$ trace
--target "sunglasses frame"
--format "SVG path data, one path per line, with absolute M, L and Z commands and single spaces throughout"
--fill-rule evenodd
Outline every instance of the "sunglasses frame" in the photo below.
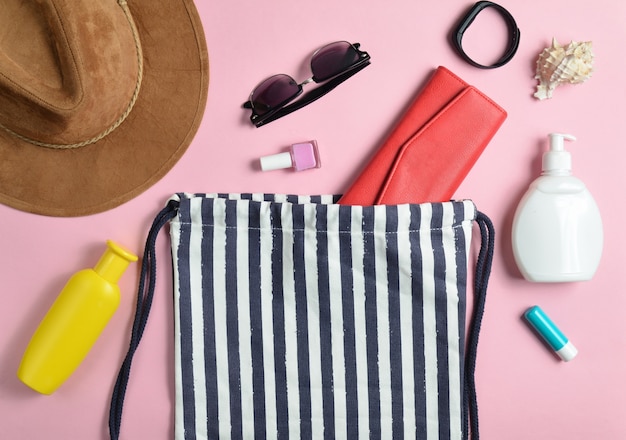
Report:
M 361 51 L 359 43 L 350 43 L 346 41 L 356 52 L 358 56 L 358 60 L 339 73 L 325 80 L 320 81 L 313 76 L 298 84 L 299 91 L 293 96 L 274 108 L 261 115 L 256 113 L 252 99 L 254 93 L 260 85 L 264 83 L 269 79 L 282 74 L 273 75 L 260 82 L 253 90 L 248 101 L 243 104 L 244 108 L 251 109 L 252 113 L 250 117 L 251 121 L 257 128 L 282 117 L 302 108 L 323 96 L 370 64 L 370 56 L 367 52 Z M 304 89 L 303 86 L 312 82 L 322 85 L 303 94 Z M 337 41 L 324 46 L 316 50 L 311 57 L 311 61 L 319 51 L 330 45 L 343 42 Z M 301 98 L 293 102 L 297 97 Z

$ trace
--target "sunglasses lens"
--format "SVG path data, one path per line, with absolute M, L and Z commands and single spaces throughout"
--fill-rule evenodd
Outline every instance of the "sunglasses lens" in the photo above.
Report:
M 280 74 L 271 77 L 264 81 L 256 87 L 251 96 L 250 100 L 253 106 L 254 110 L 258 115 L 262 115 L 282 105 L 292 99 L 300 93 L 300 87 L 296 81 L 288 75 Z
M 340 42 L 335 42 L 321 48 L 314 54 L 311 60 L 311 67 L 314 77 L 317 81 L 323 81 L 345 71 L 359 60 L 360 56 L 356 49 L 349 42 L 344 41 Z

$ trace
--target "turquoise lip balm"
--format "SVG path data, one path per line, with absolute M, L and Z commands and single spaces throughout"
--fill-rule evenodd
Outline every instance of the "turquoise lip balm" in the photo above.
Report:
M 576 356 L 578 352 L 576 348 L 551 320 L 539 306 L 533 306 L 524 313 L 524 317 L 541 336 L 563 361 L 569 362 Z

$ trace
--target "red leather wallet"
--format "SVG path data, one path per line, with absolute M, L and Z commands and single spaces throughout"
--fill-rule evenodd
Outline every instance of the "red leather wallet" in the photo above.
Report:
M 440 202 L 449 200 L 477 160 L 484 149 L 507 117 L 506 111 L 474 87 L 469 85 L 444 67 L 440 66 L 417 96 L 364 170 L 339 200 L 339 204 L 360 205 Z

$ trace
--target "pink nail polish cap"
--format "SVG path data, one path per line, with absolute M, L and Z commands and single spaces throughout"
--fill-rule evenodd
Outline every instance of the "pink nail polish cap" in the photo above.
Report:
M 262 171 L 267 171 L 279 169 L 292 168 L 296 171 L 301 171 L 313 168 L 318 168 L 321 166 L 317 143 L 315 140 L 305 142 L 297 143 L 290 146 L 289 151 L 272 155 L 261 157 L 260 162 Z

